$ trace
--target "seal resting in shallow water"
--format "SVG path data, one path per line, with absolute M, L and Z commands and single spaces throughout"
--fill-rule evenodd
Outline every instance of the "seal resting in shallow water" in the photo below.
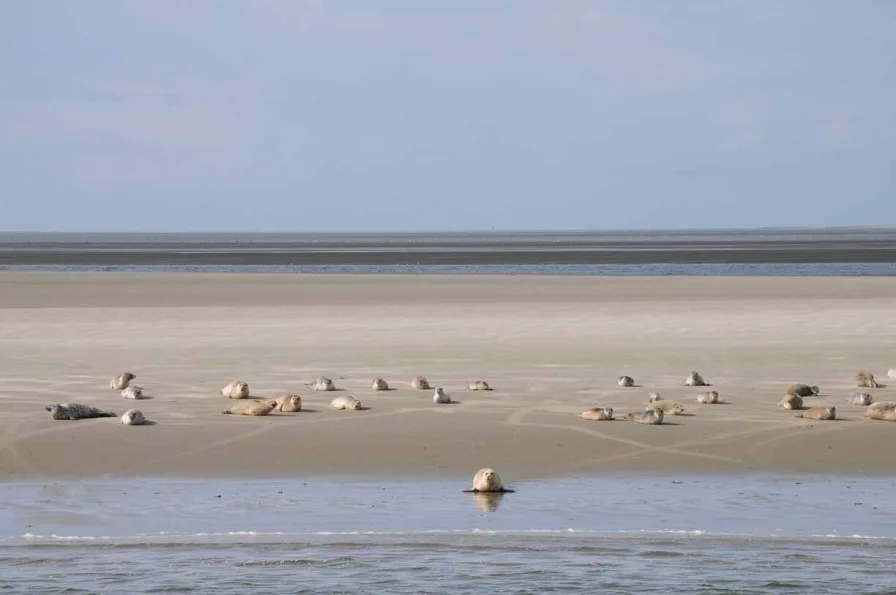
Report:
M 371 385 L 371 389 L 375 391 L 385 391 L 389 389 L 388 383 L 381 377 L 377 377 L 373 379 Z
M 341 396 L 336 398 L 331 401 L 331 406 L 340 410 L 361 410 L 361 402 L 357 399 L 351 396 L 345 395 L 347 396 Z
M 146 421 L 144 414 L 140 411 L 136 409 L 129 409 L 121 416 L 120 420 L 123 425 L 144 425 Z
M 821 420 L 834 420 L 836 417 L 836 408 L 832 406 L 830 407 L 812 407 L 799 413 L 795 417 L 804 419 Z
M 422 390 L 426 390 L 430 389 L 430 384 L 425 376 L 416 376 L 411 380 L 410 386 L 415 389 Z
M 697 402 L 703 404 L 716 404 L 720 402 L 719 395 L 717 391 L 708 391 L 697 395 Z
M 444 391 L 442 387 L 438 387 L 434 389 L 433 402 L 436 404 L 448 404 L 452 402 L 450 396 L 446 393 Z
M 228 409 L 221 412 L 223 414 L 230 414 L 252 416 L 267 416 L 276 406 L 277 402 L 273 400 L 248 400 L 234 404 Z
M 473 478 L 472 487 L 463 491 L 465 492 L 500 493 L 514 492 L 512 490 L 504 488 L 500 477 L 496 471 L 490 468 L 483 468 L 476 472 Z
M 800 396 L 796 395 L 786 395 L 779 401 L 778 406 L 784 409 L 788 409 L 793 410 L 801 409 L 803 405 L 803 400 Z
M 664 415 L 663 409 L 657 407 L 657 408 L 643 412 L 628 413 L 623 416 L 623 419 L 637 423 L 652 425 L 658 425 L 663 423 Z
M 274 410 L 281 412 L 301 412 L 302 408 L 302 398 L 298 395 L 292 394 L 289 394 L 278 397 L 275 401 L 276 404 Z
M 634 387 L 635 383 L 632 377 L 628 376 L 620 376 L 617 380 L 617 384 L 621 387 Z
M 800 383 L 789 385 L 785 392 L 786 395 L 793 395 L 801 397 L 811 397 L 819 394 L 819 388 L 816 386 L 811 386 Z
M 112 389 L 118 390 L 122 390 L 128 387 L 130 381 L 136 378 L 136 375 L 129 372 L 126 372 L 114 378 L 110 381 L 110 385 Z
M 605 421 L 614 419 L 613 409 L 610 407 L 602 407 L 600 408 L 592 408 L 587 410 L 580 414 L 580 417 L 586 420 L 593 421 Z
M 319 376 L 312 381 L 313 382 L 306 384 L 316 391 L 334 391 L 336 387 L 334 383 L 329 377 Z
M 663 398 L 660 394 L 653 392 L 649 394 L 649 402 L 652 403 L 663 400 Z
M 105 411 L 91 406 L 73 403 L 57 404 L 47 405 L 45 409 L 50 412 L 54 420 L 74 420 L 105 417 L 117 417 L 116 413 Z
M 130 385 L 121 392 L 122 396 L 129 399 L 133 399 L 137 400 L 144 399 L 143 393 L 143 389 L 141 387 L 134 385 Z
M 876 381 L 872 373 L 864 371 L 861 371 L 856 374 L 856 380 L 858 388 L 880 388 L 880 385 Z
M 238 381 L 233 381 L 226 385 L 221 391 L 222 396 L 232 399 L 245 399 L 249 398 L 249 386 L 246 382 Z
M 702 377 L 699 372 L 695 371 L 691 371 L 685 382 L 685 386 L 709 386 Z
M 480 380 L 472 382 L 469 386 L 469 391 L 491 391 L 492 389 L 486 381 Z
M 658 409 L 662 410 L 665 415 L 681 415 L 685 410 L 683 406 L 673 401 L 661 400 L 647 405 L 645 411 L 652 411 Z
M 871 393 L 866 391 L 854 391 L 846 401 L 851 404 L 864 406 L 868 406 L 872 404 L 873 398 Z

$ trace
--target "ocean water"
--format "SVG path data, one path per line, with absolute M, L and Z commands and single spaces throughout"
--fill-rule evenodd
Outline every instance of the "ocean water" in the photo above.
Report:
M 896 503 L 892 497 L 895 479 L 836 476 L 759 475 L 730 477 L 615 477 L 511 482 L 517 492 L 491 498 L 462 492 L 468 478 L 425 479 L 327 478 L 248 480 L 155 478 L 2 483 L 0 489 L 0 587 L 6 593 L 110 592 L 283 593 L 539 593 L 562 592 L 652 593 L 892 593 L 896 588 Z

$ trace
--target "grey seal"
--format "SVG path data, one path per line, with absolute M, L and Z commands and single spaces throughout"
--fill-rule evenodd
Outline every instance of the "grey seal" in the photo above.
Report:
M 73 403 L 64 403 L 62 404 L 54 404 L 48 405 L 44 408 L 50 412 L 54 420 L 74 420 L 105 417 L 117 417 L 116 413 L 102 410 L 92 406 Z

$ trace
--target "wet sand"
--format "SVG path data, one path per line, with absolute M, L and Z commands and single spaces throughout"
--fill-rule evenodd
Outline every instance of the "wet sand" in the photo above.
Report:
M 896 382 L 885 380 L 886 370 L 896 366 L 896 328 L 891 323 L 896 301 L 896 278 L 686 278 L 240 275 L 0 272 L 0 477 L 10 479 L 39 476 L 102 477 L 154 475 L 231 476 L 389 475 L 468 476 L 479 467 L 490 465 L 512 480 L 617 473 L 723 474 L 756 472 L 892 474 L 896 469 L 890 446 L 896 443 L 896 424 L 866 420 L 863 407 L 846 404 L 856 371 L 867 368 L 888 386 L 874 391 L 876 400 L 896 400 Z M 310 411 L 257 418 L 219 415 L 229 403 L 218 392 L 229 380 L 244 379 L 259 398 L 299 392 Z M 576 416 L 589 406 L 608 405 L 621 414 L 643 409 L 650 391 L 685 404 L 687 414 L 655 428 L 626 422 L 585 422 Z M 118 411 L 137 406 L 157 425 L 125 428 L 114 419 L 53 421 L 43 407 L 68 400 Z M 806 422 L 775 406 L 785 387 L 793 381 L 819 385 L 822 393 L 806 403 L 836 405 L 839 419 L 834 422 Z M 134 372 L 151 400 L 130 402 L 108 387 L 109 378 L 125 370 Z M 728 404 L 697 405 L 697 389 L 681 386 L 691 369 L 699 370 Z M 460 403 L 434 406 L 429 391 L 412 391 L 407 382 L 422 373 Z M 356 412 L 332 410 L 330 398 L 351 393 L 370 409 Z M 317 374 L 329 375 L 343 391 L 318 394 L 303 385 Z M 378 394 L 368 388 L 373 376 L 384 376 L 396 390 Z M 470 394 L 465 387 L 475 379 L 489 380 L 494 392 Z M 633 376 L 639 387 L 619 388 L 615 380 L 621 373 Z

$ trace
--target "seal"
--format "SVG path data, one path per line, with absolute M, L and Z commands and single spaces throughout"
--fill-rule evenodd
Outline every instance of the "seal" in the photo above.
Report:
M 121 416 L 120 420 L 123 425 L 144 425 L 146 421 L 144 414 L 140 411 L 136 409 L 129 409 Z
M 881 421 L 896 421 L 896 403 L 894 407 L 886 408 L 880 408 L 876 409 L 870 406 L 864 415 L 870 419 Z
M 691 371 L 690 375 L 689 375 L 685 381 L 685 386 L 710 386 L 708 385 L 698 371 Z
M 359 400 L 351 396 L 345 395 L 347 396 L 341 396 L 336 398 L 331 401 L 331 406 L 340 410 L 359 410 L 362 408 L 361 403 Z
M 861 391 L 857 390 L 852 393 L 847 401 L 847 402 L 851 404 L 864 406 L 868 406 L 872 404 L 873 398 L 871 393 L 867 391 Z
M 876 411 L 896 410 L 896 402 L 888 401 L 879 401 L 871 404 L 868 409 Z
M 697 396 L 697 402 L 703 404 L 716 404 L 720 402 L 718 391 L 707 391 L 709 392 L 699 393 Z
M 274 411 L 285 412 L 302 412 L 302 400 L 300 396 L 295 394 L 288 394 L 280 397 L 275 400 L 275 404 Z
M 661 400 L 650 404 L 646 407 L 645 411 L 652 411 L 658 409 L 662 410 L 665 415 L 681 415 L 685 410 L 683 406 L 673 401 Z
M 796 395 L 786 395 L 778 402 L 778 406 L 784 409 L 795 410 L 802 409 L 803 405 L 803 400 L 800 396 Z
M 384 391 L 389 390 L 388 384 L 382 377 L 377 377 L 373 379 L 371 385 L 371 389 L 375 391 Z
M 832 406 L 830 407 L 812 407 L 796 415 L 797 418 L 817 420 L 834 420 L 836 417 L 836 408 Z
M 819 388 L 816 386 L 810 386 L 805 384 L 797 383 L 789 386 L 785 391 L 785 395 L 793 395 L 801 397 L 809 397 L 819 395 Z
M 245 399 L 249 398 L 249 386 L 246 382 L 240 381 L 233 381 L 226 385 L 221 391 L 222 396 L 232 399 Z
M 446 393 L 444 391 L 442 387 L 436 387 L 434 391 L 433 400 L 433 404 L 449 404 L 452 402 L 450 396 Z
M 515 490 L 508 489 L 503 486 L 501 479 L 497 472 L 490 468 L 483 468 L 476 472 L 473 478 L 472 487 L 462 491 L 476 493 L 511 493 Z
M 117 417 L 116 413 L 105 411 L 91 406 L 73 403 L 57 404 L 47 405 L 45 409 L 50 412 L 54 420 L 74 420 L 105 417 Z
M 649 402 L 652 403 L 663 400 L 663 397 L 659 394 L 654 392 L 650 392 L 648 396 L 649 396 Z
M 880 388 L 880 384 L 876 382 L 876 381 L 872 373 L 864 371 L 861 371 L 856 374 L 856 380 L 858 388 Z
M 892 380 L 896 380 L 896 368 L 891 368 L 893 369 L 888 370 L 887 377 Z
M 476 380 L 469 385 L 469 391 L 491 391 L 492 389 L 486 381 L 480 380 Z
M 129 399 L 133 399 L 137 400 L 144 399 L 143 390 L 141 387 L 134 385 L 130 385 L 121 392 L 122 396 Z
M 334 391 L 336 388 L 334 382 L 329 377 L 319 376 L 305 386 L 310 386 L 313 390 L 318 391 Z
M 601 407 L 599 408 L 592 408 L 587 410 L 580 414 L 580 417 L 589 421 L 605 421 L 614 420 L 614 415 L 612 407 Z
M 223 414 L 230 414 L 252 416 L 267 416 L 276 406 L 278 401 L 270 400 L 264 401 L 255 399 L 241 402 L 235 404 L 228 409 L 221 412 Z
M 114 378 L 110 381 L 111 388 L 117 390 L 122 390 L 128 387 L 130 381 L 136 378 L 136 375 L 129 372 L 126 372 Z
M 629 376 L 619 376 L 617 380 L 618 386 L 623 387 L 634 387 L 635 383 L 633 378 Z
M 643 412 L 628 413 L 623 416 L 623 419 L 637 423 L 651 425 L 658 425 L 663 423 L 664 413 L 663 409 L 659 408 L 654 409 Z
M 430 389 L 430 384 L 425 376 L 416 376 L 411 380 L 410 386 L 415 389 L 422 390 L 426 390 Z

